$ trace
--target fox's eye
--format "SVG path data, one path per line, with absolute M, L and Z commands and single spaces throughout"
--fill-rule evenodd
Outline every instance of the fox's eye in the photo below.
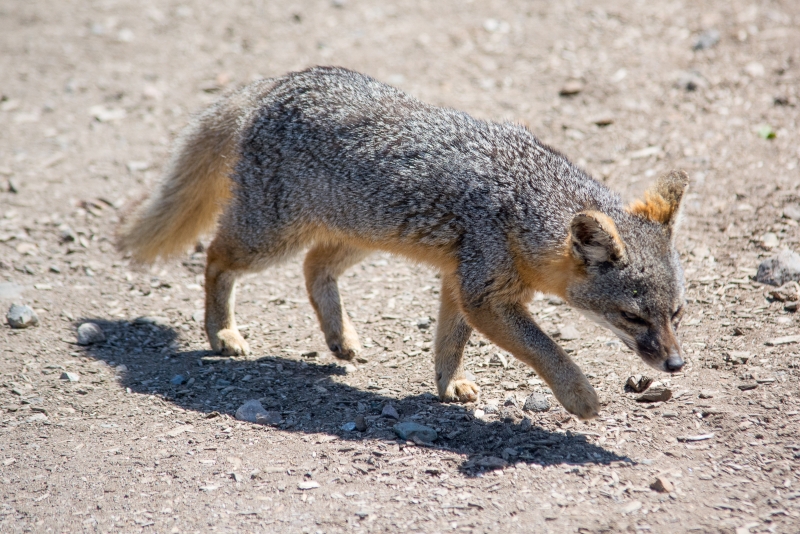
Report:
M 635 314 L 624 311 L 619 312 L 623 318 L 627 321 L 634 324 L 641 325 L 647 325 L 647 321 Z

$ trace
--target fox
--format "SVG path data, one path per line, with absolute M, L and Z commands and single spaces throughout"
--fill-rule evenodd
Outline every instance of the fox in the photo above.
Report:
M 466 375 L 462 354 L 474 329 L 535 370 L 566 410 L 584 421 L 598 416 L 600 403 L 596 390 L 565 350 L 539 327 L 527 306 L 536 292 L 557 296 L 577 311 L 611 331 L 653 368 L 675 374 L 685 362 L 677 333 L 685 303 L 684 274 L 674 242 L 689 178 L 679 169 L 660 177 L 642 198 L 625 206 L 620 196 L 516 123 L 479 120 L 461 111 L 430 105 L 364 74 L 339 67 L 321 66 L 255 82 L 226 94 L 194 118 L 176 139 L 170 160 L 155 190 L 120 226 L 117 247 L 134 261 L 147 264 L 180 256 L 204 233 L 216 232 L 207 249 L 205 273 L 205 329 L 212 349 L 229 357 L 249 354 L 248 344 L 237 329 L 234 313 L 236 279 L 245 273 L 259 272 L 307 250 L 303 265 L 306 290 L 329 348 L 335 357 L 349 361 L 363 349 L 342 301 L 336 279 L 374 251 L 385 251 L 432 267 L 441 274 L 440 304 L 433 343 L 435 382 L 441 402 L 477 402 L 481 388 Z

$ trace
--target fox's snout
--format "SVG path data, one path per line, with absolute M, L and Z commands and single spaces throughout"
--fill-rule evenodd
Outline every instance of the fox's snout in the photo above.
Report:
M 671 373 L 675 373 L 681 370 L 685 363 L 679 351 L 671 352 L 669 356 L 662 366 L 664 366 L 664 370 Z

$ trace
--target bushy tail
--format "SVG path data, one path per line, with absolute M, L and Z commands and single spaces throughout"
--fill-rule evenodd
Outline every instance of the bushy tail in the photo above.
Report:
M 231 185 L 230 174 L 237 158 L 237 147 L 240 128 L 249 112 L 247 94 L 236 93 L 222 99 L 193 120 L 185 129 L 176 141 L 169 164 L 156 191 L 121 225 L 117 245 L 122 252 L 130 252 L 135 262 L 152 263 L 159 257 L 166 259 L 180 254 L 193 244 L 201 233 L 208 231 L 215 225 L 217 216 L 231 197 Z

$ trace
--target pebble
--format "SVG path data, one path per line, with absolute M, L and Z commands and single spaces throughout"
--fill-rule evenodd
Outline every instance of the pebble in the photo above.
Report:
M 633 375 L 628 378 L 625 385 L 626 389 L 630 388 L 629 389 L 636 393 L 641 393 L 646 390 L 652 384 L 653 380 L 652 378 L 642 375 Z
M 504 406 L 510 406 L 519 407 L 518 401 L 514 395 L 509 395 L 505 398 L 504 402 Z
M 356 372 L 357 371 L 357 367 L 355 365 L 351 364 L 345 364 L 344 367 L 345 374 L 352 374 Z
M 263 406 L 258 400 L 253 399 L 247 401 L 236 410 L 235 417 L 238 420 L 246 421 L 256 423 L 259 415 L 266 416 L 267 412 Z
M 175 385 L 179 385 L 183 384 L 186 380 L 186 379 L 187 378 L 180 374 L 176 374 L 170 381 L 170 384 Z
M 779 287 L 790 281 L 800 281 L 800 254 L 785 249 L 778 254 L 764 261 L 759 265 L 756 277 L 758 282 Z
M 520 430 L 525 431 L 526 431 L 530 430 L 532 426 L 532 422 L 530 418 L 524 417 L 520 423 Z
M 283 422 L 283 419 L 280 412 L 276 411 L 268 411 L 264 413 L 260 413 L 256 415 L 256 423 L 264 425 L 270 425 L 272 426 L 277 425 Z
M 776 289 L 770 290 L 768 293 L 771 298 L 779 302 L 796 301 L 800 300 L 800 284 L 795 281 L 791 281 L 782 285 Z
M 788 205 L 783 210 L 783 217 L 796 221 L 800 221 L 800 205 Z
M 579 339 L 580 335 L 579 331 L 572 325 L 567 325 L 559 330 L 559 336 L 561 340 L 565 341 L 569 341 Z
M 701 390 L 698 396 L 701 399 L 709 399 L 714 398 L 714 397 L 717 392 L 713 390 Z
M 762 236 L 760 244 L 765 249 L 770 250 L 779 246 L 779 241 L 778 237 L 775 233 L 771 232 L 767 232 Z
M 80 381 L 80 377 L 78 373 L 70 372 L 63 372 L 60 377 L 61 380 L 63 380 L 71 382 L 76 382 Z
M 495 401 L 489 401 L 483 408 L 484 413 L 489 414 L 495 414 L 499 412 L 499 408 L 497 402 Z
M 508 368 L 508 360 L 503 354 L 499 353 L 495 353 L 489 360 L 489 366 L 500 366 L 504 368 Z
M 575 95 L 583 91 L 584 87 L 583 83 L 578 80 L 570 80 L 563 85 L 559 92 L 559 96 L 570 96 Z
M 26 422 L 42 422 L 48 420 L 47 416 L 43 413 L 36 413 L 26 418 Z
M 351 432 L 355 430 L 356 430 L 356 423 L 354 422 L 346 422 L 340 427 L 342 431 Z
M 368 428 L 368 426 L 366 420 L 364 416 L 360 414 L 356 416 L 355 421 L 355 429 L 359 432 L 365 432 Z
M 502 382 L 502 386 L 505 390 L 510 391 L 515 390 L 519 387 L 517 383 L 511 382 Z
M 674 490 L 674 486 L 671 481 L 664 477 L 657 477 L 654 482 L 649 485 L 651 489 L 660 493 L 672 493 Z
M 319 483 L 315 481 L 303 481 L 305 482 L 300 482 L 297 487 L 301 490 L 306 490 L 315 489 L 320 487 Z
M 543 394 L 538 393 L 534 393 L 527 397 L 522 408 L 526 411 L 537 412 L 547 412 L 550 408 L 550 403 L 548 398 Z
M 428 316 L 423 318 L 419 319 L 416 324 L 416 325 L 420 330 L 424 330 L 428 329 L 431 325 L 431 320 Z
M 424 425 L 412 422 L 400 422 L 393 426 L 394 432 L 402 439 L 411 440 L 415 437 L 424 442 L 430 443 L 434 441 L 438 438 L 438 434 L 434 429 Z
M 696 51 L 702 50 L 709 49 L 713 47 L 719 42 L 720 38 L 720 34 L 718 30 L 714 29 L 710 29 L 702 33 L 695 42 L 692 48 Z
M 399 420 L 400 418 L 399 414 L 392 404 L 386 404 L 383 408 L 381 414 L 382 417 L 393 418 L 391 419 Z
M 94 323 L 88 322 L 80 325 L 77 330 L 77 340 L 79 345 L 91 345 L 105 341 L 105 335 L 100 327 Z
M 663 402 L 669 400 L 672 396 L 672 392 L 669 388 L 663 387 L 652 387 L 643 394 L 636 398 L 636 402 Z
M 6 316 L 8 324 L 15 329 L 22 329 L 38 325 L 39 320 L 33 309 L 25 305 L 12 304 Z

